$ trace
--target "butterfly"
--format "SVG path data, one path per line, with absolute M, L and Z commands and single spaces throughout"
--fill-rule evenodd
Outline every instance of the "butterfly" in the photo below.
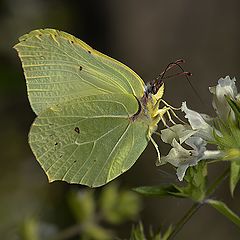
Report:
M 164 115 L 173 110 L 166 102 L 163 108 L 159 107 L 164 91 L 164 84 L 162 79 L 155 80 L 146 85 L 143 81 L 135 72 L 125 65 L 97 51 L 82 41 L 67 33 L 52 29 L 39 29 L 19 37 L 19 43 L 14 46 L 22 63 L 27 86 L 27 91 L 30 104 L 37 117 L 31 127 L 29 135 L 29 144 L 37 160 L 47 175 L 50 182 L 58 180 L 95 187 L 102 186 L 131 168 L 151 140 L 154 145 L 160 160 L 160 155 L 157 144 L 153 140 L 152 135 L 157 129 L 159 121 L 164 121 Z

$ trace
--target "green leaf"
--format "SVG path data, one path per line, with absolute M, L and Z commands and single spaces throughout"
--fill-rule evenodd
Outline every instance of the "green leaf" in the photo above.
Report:
M 238 125 L 229 117 L 227 122 L 224 122 L 220 119 L 219 119 L 215 122 L 217 130 L 220 132 L 220 136 L 215 130 L 213 133 L 214 137 L 219 148 L 226 150 L 234 148 L 240 148 L 240 129 Z
M 169 226 L 169 227 L 162 236 L 160 240 L 168 240 L 170 236 L 173 231 L 174 230 L 172 226 Z
M 101 213 L 106 219 L 111 221 L 112 218 L 111 214 L 118 202 L 118 191 L 117 186 L 115 183 L 111 183 L 102 189 L 99 200 L 99 202 Z
M 163 233 L 160 232 L 156 234 L 151 234 L 150 239 L 153 240 L 168 240 L 170 236 L 173 231 L 173 227 L 171 226 L 169 226 L 167 230 Z
M 132 189 L 136 192 L 146 196 L 152 196 L 161 197 L 170 196 L 183 197 L 178 194 L 182 193 L 180 192 L 178 187 L 174 185 L 170 185 L 166 186 L 143 186 Z
M 187 183 L 187 185 L 183 187 L 180 188 L 182 194 L 194 200 L 195 201 L 200 202 L 205 198 L 206 192 L 206 188 L 207 168 L 207 164 L 204 162 L 202 161 L 198 163 L 198 165 L 191 167 L 187 170 L 187 173 L 184 179 Z
M 93 221 L 95 212 L 95 203 L 93 193 L 93 191 L 89 190 L 80 190 L 82 191 L 74 192 L 70 192 L 68 199 L 69 204 L 72 211 L 72 213 L 75 217 L 78 223 L 87 223 Z
M 135 219 L 138 215 L 141 209 L 141 203 L 139 197 L 136 193 L 130 191 L 124 190 L 126 191 L 120 191 L 119 196 L 118 203 L 116 207 L 116 210 L 121 218 L 120 219 L 119 223 L 124 221 L 131 220 Z
M 130 240 L 146 240 L 146 238 L 144 232 L 143 226 L 141 222 L 136 226 L 134 226 L 131 233 Z
M 190 198 L 196 201 L 200 202 L 205 198 L 206 190 L 207 165 L 203 162 L 199 162 L 197 166 L 191 167 L 188 169 L 184 179 L 186 183 L 184 186 L 168 185 L 170 186 L 146 186 L 138 187 L 134 189 L 133 190 L 143 195 L 148 196 L 154 196 L 159 197 L 172 196 L 182 198 Z
M 232 210 L 230 210 L 226 204 L 220 201 L 210 199 L 206 201 L 208 202 L 207 203 L 211 205 L 213 207 L 220 213 L 226 217 L 235 224 L 239 227 L 240 227 L 240 217 L 235 214 Z
M 171 226 L 166 230 L 164 234 L 160 234 L 162 233 L 160 232 L 156 234 L 154 234 L 151 230 L 150 232 L 150 236 L 148 237 L 146 237 L 142 223 L 141 222 L 135 227 L 133 227 L 131 234 L 130 240 L 147 240 L 145 239 L 152 240 L 168 240 L 173 230 L 172 226 Z
M 240 104 L 239 102 L 234 100 L 227 96 L 225 96 L 226 99 L 228 103 L 234 112 L 235 114 L 236 119 L 238 122 L 239 125 L 240 121 Z
M 124 190 L 119 191 L 116 184 L 111 184 L 106 187 L 103 190 L 100 196 L 100 206 L 101 214 L 104 218 L 107 221 L 112 224 L 119 224 L 127 220 L 131 220 L 135 218 L 138 214 L 140 210 L 141 206 L 140 200 L 138 196 L 134 193 L 130 191 Z
M 113 236 L 111 232 L 98 225 L 94 224 L 88 224 L 84 229 L 82 234 L 84 237 L 80 239 L 98 240 L 112 240 L 113 238 Z
M 34 218 L 28 218 L 24 220 L 22 225 L 21 228 L 21 239 L 26 240 L 40 240 L 39 235 L 40 231 L 39 230 L 39 225 L 38 221 Z
M 240 177 L 240 159 L 236 161 L 232 161 L 231 163 L 230 174 L 230 190 L 233 197 L 234 191 L 236 186 L 239 181 Z
M 21 222 L 19 232 L 20 234 L 19 239 L 24 240 L 35 240 L 50 239 L 54 239 L 54 237 L 58 232 L 59 230 L 57 226 L 51 223 L 51 224 L 46 222 L 42 222 L 36 219 L 35 217 L 31 216 L 26 218 Z

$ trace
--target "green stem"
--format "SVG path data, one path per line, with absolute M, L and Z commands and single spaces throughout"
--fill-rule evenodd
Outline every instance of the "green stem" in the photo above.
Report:
M 197 211 L 202 205 L 202 203 L 194 203 L 191 207 L 184 215 L 179 221 L 174 228 L 173 232 L 170 235 L 168 239 L 171 239 L 176 236 L 176 235 L 183 227 L 188 221 Z
M 178 222 L 175 226 L 174 230 L 173 231 L 170 235 L 168 239 L 173 239 L 176 235 L 183 227 L 188 221 L 198 210 L 204 203 L 204 200 L 203 202 L 199 203 L 201 202 L 194 203 L 191 207 Z M 207 190 L 206 192 L 206 196 L 208 196 L 212 194 L 217 188 L 225 179 L 228 176 L 229 172 L 229 168 L 227 168 L 210 186 Z
M 227 168 L 217 179 L 213 182 L 207 190 L 206 192 L 206 196 L 208 196 L 212 194 L 223 181 L 229 174 L 229 168 Z

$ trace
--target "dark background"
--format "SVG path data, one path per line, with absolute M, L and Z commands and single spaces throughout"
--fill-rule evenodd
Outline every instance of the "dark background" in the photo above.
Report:
M 1 0 L 0 5 L 0 30 L 1 34 L 0 49 L 0 146 L 1 150 L 0 197 L 0 239 L 17 239 L 14 234 L 16 224 L 20 222 L 28 215 L 35 214 L 44 219 L 55 214 L 57 207 L 60 218 L 59 223 L 64 227 L 68 224 L 68 218 L 64 216 L 64 193 L 69 190 L 72 186 L 62 182 L 49 184 L 45 175 L 30 150 L 27 140 L 27 136 L 31 123 L 35 117 L 28 102 L 24 77 L 18 57 L 12 46 L 17 43 L 17 38 L 33 29 L 44 28 L 48 27 L 66 31 L 85 41 L 94 48 L 121 61 L 129 66 L 139 74 L 146 82 L 156 77 L 169 62 L 183 57 L 187 62 L 184 68 L 193 73 L 191 81 L 204 101 L 205 107 L 200 101 L 184 78 L 177 78 L 166 81 L 165 100 L 176 106 L 180 106 L 182 101 L 187 101 L 190 108 L 207 113 L 213 114 L 211 107 L 211 96 L 208 91 L 208 87 L 216 84 L 218 78 L 228 76 L 239 78 L 240 48 L 239 14 L 240 4 L 239 0 L 222 0 L 202 1 L 182 0 L 178 1 L 148 0 L 70 1 L 18 0 Z M 240 239 L 240 232 L 236 227 L 210 207 L 202 207 L 175 239 L 202 239 L 209 240 Z M 154 147 L 150 145 L 132 169 L 119 178 L 123 186 L 127 188 L 143 185 L 167 183 L 176 180 L 175 173 L 165 168 L 159 169 L 154 165 L 156 155 Z M 185 200 L 167 199 L 145 199 L 141 219 L 146 227 L 152 225 L 155 229 L 162 224 L 166 226 L 177 221 L 192 203 Z M 217 199 L 225 200 L 236 212 L 240 213 L 239 204 L 240 196 L 238 187 L 234 200 L 230 196 L 227 182 L 217 193 Z M 221 169 L 221 165 L 209 169 L 211 175 L 216 175 Z M 161 152 L 166 153 L 164 143 L 160 143 Z M 128 236 L 130 228 L 124 230 L 123 236 Z

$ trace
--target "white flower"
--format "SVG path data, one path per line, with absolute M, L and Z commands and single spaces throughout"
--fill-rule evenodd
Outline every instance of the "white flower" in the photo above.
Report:
M 166 143 L 171 145 L 172 147 L 167 156 L 161 157 L 161 163 L 169 163 L 177 168 L 177 176 L 180 181 L 182 181 L 188 167 L 197 165 L 199 161 L 209 159 L 217 159 L 226 157 L 226 152 L 222 150 L 211 151 L 206 149 L 207 143 L 216 143 L 216 136 L 214 133 L 223 138 L 223 133 L 221 133 L 221 126 L 223 120 L 226 124 L 230 118 L 235 120 L 234 113 L 226 99 L 226 95 L 232 99 L 240 101 L 240 96 L 237 92 L 237 89 L 235 83 L 235 78 L 231 80 L 229 76 L 219 79 L 217 86 L 208 88 L 213 95 L 213 106 L 218 116 L 214 118 L 209 117 L 208 115 L 202 114 L 187 108 L 186 101 L 182 103 L 181 111 L 185 112 L 185 116 L 188 120 L 189 124 L 181 125 L 183 124 L 177 124 L 161 131 L 161 139 Z
M 161 138 L 163 142 L 170 144 L 172 143 L 173 139 L 175 139 L 181 143 L 179 144 L 181 144 L 188 138 L 197 132 L 198 131 L 192 130 L 192 129 L 190 125 L 189 125 L 176 124 L 171 127 L 166 129 L 161 130 Z
M 186 102 L 183 102 L 181 108 L 184 113 L 185 111 L 185 118 L 187 118 L 191 126 L 192 130 L 196 131 L 196 135 L 204 139 L 204 140 L 211 141 L 213 140 L 213 127 L 209 124 L 212 120 L 208 115 L 199 113 L 194 111 L 187 108 Z
M 206 150 L 206 141 L 199 137 L 190 136 L 184 143 L 192 149 L 185 149 L 175 138 L 173 139 L 171 144 L 172 148 L 169 152 L 168 155 L 161 158 L 161 161 L 165 163 L 167 162 L 171 164 L 177 168 L 177 176 L 180 181 L 182 181 L 185 175 L 186 171 L 189 166 L 193 166 L 197 165 L 200 160 L 207 159 L 217 158 L 222 157 L 222 152 L 220 151 L 210 151 Z M 172 130 L 167 129 L 170 131 Z
M 230 116 L 233 120 L 234 118 L 234 113 L 226 100 L 225 96 L 227 96 L 233 99 L 234 99 L 238 98 L 237 93 L 237 89 L 235 83 L 236 79 L 235 78 L 231 79 L 228 75 L 224 78 L 219 78 L 217 86 L 211 87 L 209 87 L 210 92 L 214 95 L 213 98 L 213 106 L 215 110 L 218 115 L 218 117 L 225 121 L 227 121 Z
M 183 102 L 181 110 L 185 112 L 185 119 L 186 117 L 191 125 L 185 124 L 186 125 L 177 124 L 169 128 L 165 129 L 161 131 L 161 137 L 162 141 L 166 143 L 171 144 L 172 148 L 169 152 L 168 155 L 161 158 L 161 161 L 163 164 L 168 162 L 177 168 L 177 176 L 180 181 L 182 181 L 185 175 L 186 171 L 188 167 L 197 165 L 200 160 L 207 159 L 213 159 L 218 158 L 223 156 L 222 151 L 210 151 L 206 149 L 207 141 L 214 141 L 213 131 L 215 131 L 218 135 L 218 131 L 209 124 L 213 123 L 213 119 L 207 115 L 196 112 L 187 108 L 186 102 Z M 184 143 L 186 147 L 182 147 Z

